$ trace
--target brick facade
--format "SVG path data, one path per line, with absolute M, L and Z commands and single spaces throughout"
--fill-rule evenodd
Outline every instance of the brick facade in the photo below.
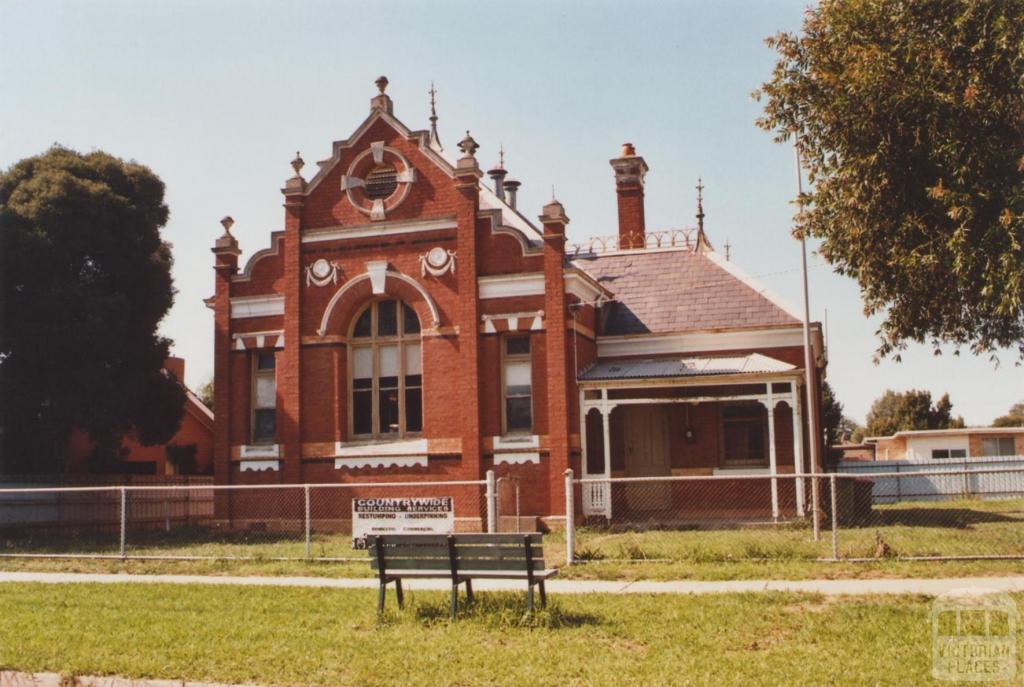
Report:
M 372 99 L 370 115 L 348 140 L 338 141 L 312 177 L 304 178 L 301 157 L 292 162 L 296 174 L 284 183 L 284 228 L 239 271 L 237 242 L 230 233 L 230 221 L 215 247 L 215 295 L 209 302 L 214 312 L 216 408 L 214 459 L 216 481 L 221 484 L 453 480 L 479 480 L 492 468 L 500 476 L 519 476 L 523 513 L 556 518 L 564 514 L 563 472 L 581 469 L 579 373 L 598 361 L 603 335 L 601 305 L 614 297 L 614 285 L 605 286 L 591 272 L 566 260 L 566 212 L 556 200 L 546 206 L 535 225 L 483 184 L 474 141 L 466 134 L 458 160 L 450 161 L 426 131 L 412 131 L 393 116 L 393 105 L 383 91 Z M 422 430 L 373 438 L 353 433 L 354 325 L 368 304 L 394 299 L 410 307 L 418 318 L 422 385 Z M 531 428 L 517 436 L 504 432 L 504 343 L 512 336 L 529 337 Z M 630 148 L 614 161 L 621 236 L 644 237 L 643 180 L 648 165 Z M 276 378 L 276 426 L 272 442 L 254 440 L 254 370 L 260 353 L 273 355 Z M 793 464 L 790 416 L 777 414 L 780 465 Z M 758 344 L 746 347 L 801 366 L 801 349 Z M 699 420 L 710 439 L 717 419 L 713 405 L 700 407 Z M 369 189 L 377 177 L 389 186 L 383 197 Z M 686 470 L 692 457 L 678 459 L 679 470 Z M 507 448 L 522 440 L 529 449 Z

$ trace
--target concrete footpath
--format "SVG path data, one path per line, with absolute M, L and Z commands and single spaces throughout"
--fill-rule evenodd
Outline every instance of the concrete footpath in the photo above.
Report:
M 987 591 L 1024 592 L 1024 576 L 923 579 L 773 580 L 695 581 L 609 581 L 552 579 L 547 582 L 547 591 L 553 594 L 603 593 L 608 594 L 707 594 L 761 592 L 796 592 L 838 595 L 913 594 L 936 596 L 956 589 L 977 588 Z M 164 575 L 22 572 L 0 572 L 0 582 L 27 582 L 57 584 L 80 583 L 121 584 L 187 584 L 293 587 L 339 589 L 375 589 L 379 582 L 373 578 L 343 578 L 240 576 Z M 522 591 L 522 581 L 476 580 L 473 588 L 482 591 Z M 405 580 L 402 585 L 409 590 L 450 590 L 450 582 L 444 579 L 430 580 Z

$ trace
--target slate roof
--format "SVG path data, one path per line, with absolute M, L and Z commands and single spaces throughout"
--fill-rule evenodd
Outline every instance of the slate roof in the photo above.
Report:
M 689 249 L 672 249 L 575 256 L 571 263 L 587 272 L 614 294 L 614 301 L 604 306 L 606 317 L 601 335 L 657 334 L 702 330 L 764 327 L 801 324 L 795 312 L 739 271 L 736 267 L 713 252 L 694 252 Z
M 619 360 L 597 362 L 580 375 L 581 381 L 614 380 L 692 377 L 714 375 L 747 374 L 795 371 L 796 366 L 757 353 L 744 356 L 680 358 L 669 359 Z

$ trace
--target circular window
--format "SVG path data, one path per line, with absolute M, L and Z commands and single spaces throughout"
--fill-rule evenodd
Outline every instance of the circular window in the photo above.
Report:
M 381 164 L 370 171 L 365 180 L 365 196 L 371 200 L 384 199 L 390 196 L 397 189 L 397 170 L 393 165 L 387 164 Z

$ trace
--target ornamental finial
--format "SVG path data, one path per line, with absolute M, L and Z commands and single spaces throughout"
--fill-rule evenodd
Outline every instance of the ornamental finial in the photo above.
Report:
M 230 230 L 234 223 L 233 217 L 229 216 L 225 216 L 220 222 L 224 229 L 224 237 L 232 237 Z
M 301 170 L 304 166 L 304 161 L 301 157 L 300 153 L 297 151 L 294 159 L 290 163 L 293 168 L 297 177 L 301 175 Z
M 702 203 L 702 192 L 704 188 L 701 178 L 698 178 L 698 183 L 696 187 L 697 193 L 697 210 L 696 217 L 698 225 L 698 231 L 703 235 L 704 227 L 704 221 L 705 215 Z
M 429 92 L 430 98 L 430 141 L 439 149 L 444 149 L 440 142 L 437 126 L 438 117 L 436 113 L 436 96 L 437 92 L 432 80 Z
M 467 129 L 465 138 L 460 141 L 458 145 L 459 149 L 464 153 L 464 157 L 474 157 L 476 152 L 480 147 L 477 142 L 473 139 L 468 130 Z
M 384 94 L 385 90 L 389 83 L 387 77 L 382 75 L 378 77 L 375 81 L 375 83 L 378 88 L 380 93 Z

